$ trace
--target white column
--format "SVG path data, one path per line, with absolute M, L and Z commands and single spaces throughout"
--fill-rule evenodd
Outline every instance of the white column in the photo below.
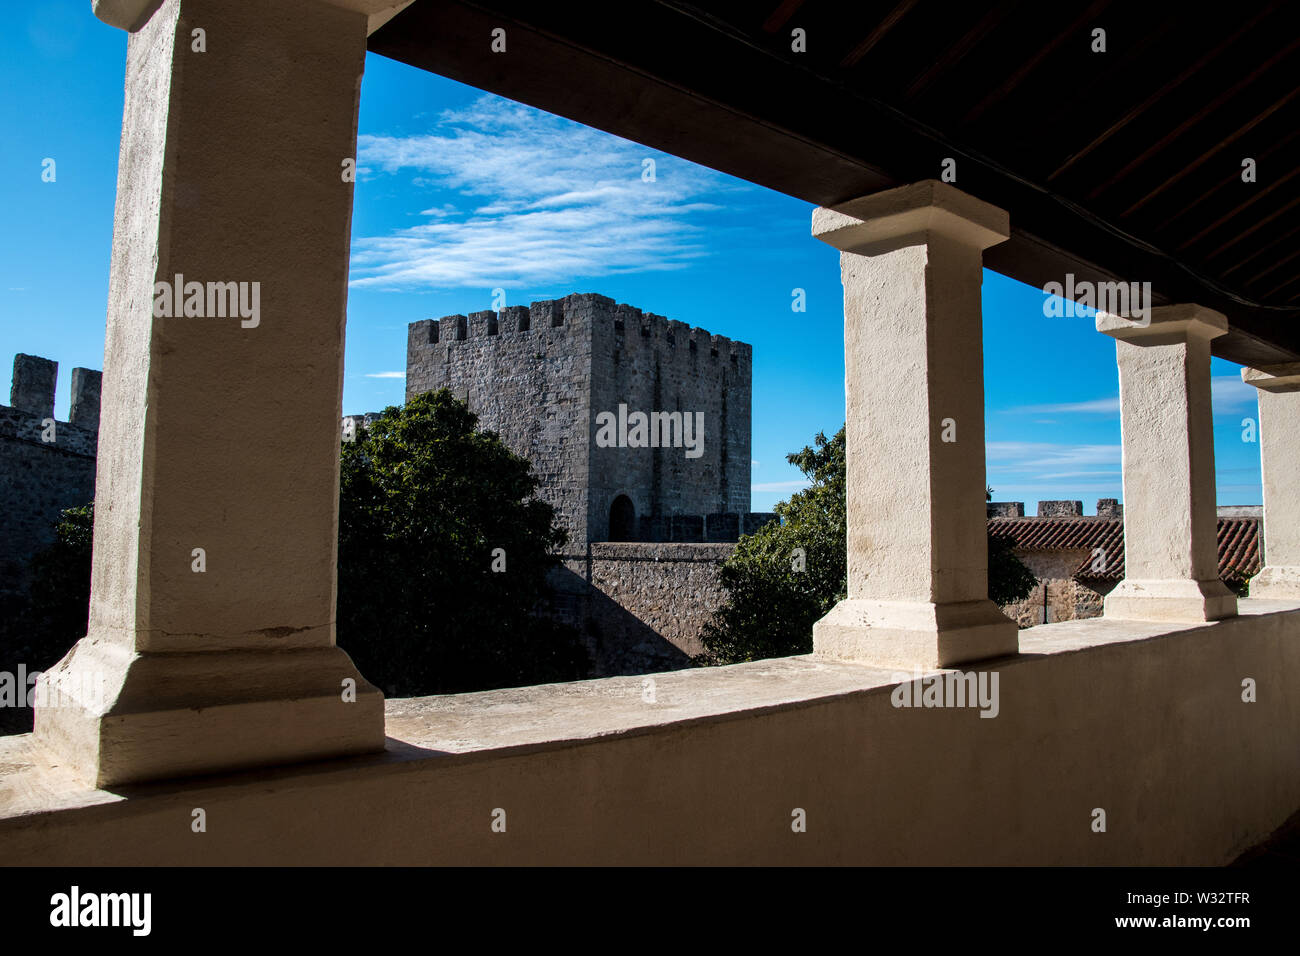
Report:
M 984 413 L 981 304 L 982 250 L 1009 237 L 1006 212 L 932 179 L 814 211 L 812 235 L 840 249 L 845 311 L 848 545 L 848 596 L 814 627 L 815 654 L 891 667 L 930 668 L 1017 653 L 1017 627 L 987 597 Z
M 1260 454 L 1263 490 L 1263 568 L 1250 582 L 1249 594 L 1251 598 L 1300 599 L 1300 362 L 1257 369 L 1242 368 L 1242 380 L 1258 389 Z
M 384 743 L 382 698 L 333 643 L 343 345 L 353 186 L 340 173 L 353 155 L 367 22 L 364 13 L 310 0 L 165 0 L 138 22 L 131 3 L 103 4 L 137 29 L 128 39 L 125 98 L 103 379 L 89 632 L 45 679 L 50 703 L 35 710 L 40 752 L 98 785 L 380 750 Z M 173 284 L 180 275 L 180 315 L 155 283 Z
M 1224 315 L 1191 303 L 1151 309 L 1149 325 L 1102 313 L 1096 319 L 1096 329 L 1116 339 L 1121 409 L 1126 577 L 1103 601 L 1106 617 L 1161 621 L 1212 621 L 1237 614 L 1236 595 L 1222 583 L 1218 575 L 1216 497 L 1210 378 L 1210 339 L 1227 333 L 1228 323 Z

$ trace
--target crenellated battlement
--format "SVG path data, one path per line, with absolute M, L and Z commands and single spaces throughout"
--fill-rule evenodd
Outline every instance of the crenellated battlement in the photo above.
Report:
M 54 420 L 58 363 L 42 357 L 18 353 L 14 360 L 10 402 L 8 406 L 0 405 L 0 435 L 18 440 L 39 442 L 54 446 L 60 451 L 94 458 L 96 451 L 100 411 L 101 372 L 82 368 L 72 369 L 71 398 L 68 422 Z M 55 423 L 51 430 L 47 422 Z
M 622 533 L 636 535 L 662 516 L 748 514 L 752 350 L 748 344 L 595 294 L 583 293 L 529 304 L 411 323 L 408 333 L 406 397 L 446 387 L 479 415 L 482 426 L 497 431 L 510 448 L 533 462 L 544 496 L 560 510 L 573 542 L 601 541 L 611 535 L 611 508 L 631 508 L 635 522 Z M 688 415 L 702 423 L 702 442 L 692 437 L 689 458 L 680 447 L 637 447 L 635 442 L 611 447 L 597 431 L 596 418 L 621 408 L 633 412 Z M 690 534 L 687 523 L 675 530 L 644 533 Z
M 0 405 L 0 503 L 6 517 L 6 533 L 0 536 L 0 594 L 23 588 L 30 556 L 53 541 L 55 524 L 62 509 L 84 505 L 93 500 L 99 424 L 101 372 L 77 367 L 72 373 L 69 421 L 57 421 L 54 416 L 58 363 L 39 356 L 17 354 L 14 361 L 10 405 Z
M 526 306 L 506 306 L 499 312 L 485 311 L 415 321 L 408 327 L 408 350 L 497 338 L 503 340 L 540 333 L 553 336 L 555 329 L 572 336 L 591 334 L 594 340 L 607 340 L 612 347 L 625 352 L 657 350 L 661 361 L 681 358 L 749 366 L 752 361 L 752 346 L 722 335 L 625 304 L 595 293 L 582 293 L 555 300 L 541 300 Z

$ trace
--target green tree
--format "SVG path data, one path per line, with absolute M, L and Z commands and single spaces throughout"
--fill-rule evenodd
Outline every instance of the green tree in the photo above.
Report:
M 511 453 L 494 433 L 475 431 L 477 417 L 446 391 L 418 396 L 402 408 L 394 407 L 342 448 L 338 571 L 337 638 L 364 675 L 391 696 L 411 696 L 580 679 L 588 674 L 589 661 L 577 633 L 546 616 L 546 573 L 558 563 L 552 551 L 566 540 L 550 506 L 536 499 L 537 480 L 526 460 Z M 62 512 L 53 544 L 30 559 L 27 591 L 0 608 L 0 669 L 15 673 L 20 662 L 31 672 L 53 666 L 87 631 L 94 503 Z M 0 708 L 0 733 L 21 733 L 31 729 L 31 710 Z
M 812 445 L 786 457 L 811 481 L 811 485 L 775 507 L 782 522 L 768 524 L 752 535 L 743 536 L 720 572 L 721 582 L 728 591 L 728 599 L 705 627 L 701 638 L 705 651 L 695 659 L 701 664 L 725 664 L 812 652 L 812 626 L 847 594 L 846 484 L 845 428 L 830 439 L 820 432 Z M 1007 547 L 989 537 L 989 597 L 1002 605 L 1029 595 L 1037 580 Z
M 0 670 L 16 675 L 21 663 L 28 674 L 45 670 L 57 663 L 87 631 L 90 584 L 91 546 L 94 510 L 91 503 L 62 511 L 56 524 L 54 543 L 34 554 L 27 564 L 27 591 L 9 599 L 0 615 Z M 32 711 L 28 708 L 0 708 L 0 734 L 28 732 L 32 725 Z M 25 696 L 28 687 L 20 690 Z
M 576 633 L 541 614 L 548 599 L 547 574 L 558 563 L 553 550 L 565 542 L 565 532 L 555 523 L 553 507 L 535 498 L 538 482 L 527 460 L 511 453 L 493 432 L 476 430 L 477 418 L 446 390 L 414 397 L 403 407 L 390 407 L 342 449 L 337 640 L 365 676 L 392 696 L 410 696 L 579 679 L 587 675 L 588 659 Z
M 1010 545 L 1003 540 L 990 534 L 987 538 L 988 596 L 995 604 L 1002 606 L 1027 598 L 1039 582 L 1031 571 L 1014 553 Z M 986 501 L 992 501 L 993 489 L 986 485 Z

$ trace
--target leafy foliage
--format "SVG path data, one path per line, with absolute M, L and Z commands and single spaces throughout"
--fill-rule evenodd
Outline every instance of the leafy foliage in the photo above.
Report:
M 410 696 L 579 679 L 588 675 L 589 660 L 576 632 L 544 616 L 547 572 L 557 562 L 551 551 L 566 539 L 550 506 L 536 499 L 537 480 L 526 460 L 511 453 L 494 433 L 475 431 L 477 417 L 445 391 L 417 396 L 403 408 L 394 407 L 342 448 L 338 570 L 337 639 L 364 675 L 391 696 Z M 62 512 L 54 544 L 30 559 L 29 590 L 0 609 L 0 669 L 15 673 L 20 662 L 31 672 L 53 666 L 87 631 L 94 503 Z M 1 708 L 0 733 L 20 733 L 31 729 L 30 709 Z M 495 563 L 505 571 L 493 572 L 494 548 L 505 552 Z
M 1038 580 L 1030 570 L 1014 553 L 1010 545 L 998 538 L 988 535 L 988 595 L 990 600 L 1001 606 L 1025 599 L 1038 584 Z
M 557 562 L 552 551 L 566 540 L 564 531 L 554 523 L 554 508 L 534 497 L 538 482 L 526 460 L 510 452 L 493 432 L 476 430 L 477 418 L 446 390 L 414 397 L 403 407 L 390 407 L 342 449 L 339 556 L 338 641 L 366 677 L 392 696 L 408 696 L 577 679 L 587 675 L 588 660 L 575 632 L 539 614 L 547 598 L 546 575 Z
M 820 432 L 812 445 L 787 456 L 813 484 L 775 507 L 782 523 L 766 525 L 755 534 L 743 537 L 719 573 L 729 597 L 701 634 L 705 651 L 696 659 L 699 664 L 726 664 L 812 652 L 812 626 L 847 594 L 847 542 L 845 428 L 829 440 Z M 1038 582 L 1006 545 L 989 537 L 989 598 L 1000 605 L 1025 598 Z M 796 570 L 802 548 L 804 570 Z
M 62 511 L 55 527 L 55 541 L 30 559 L 27 571 L 28 588 L 25 593 L 7 601 L 0 625 L 0 670 L 16 675 L 20 664 L 24 665 L 28 674 L 45 670 L 57 663 L 87 631 L 90 585 L 91 544 L 93 528 L 93 503 Z M 0 733 L 23 733 L 31 730 L 32 712 L 27 708 L 0 708 Z
M 811 624 L 824 615 L 845 595 L 847 577 L 845 432 L 843 428 L 831 439 L 819 432 L 813 445 L 787 456 L 813 483 L 774 508 L 781 522 L 768 524 L 752 535 L 742 537 L 731 557 L 721 567 L 720 578 L 729 598 L 705 627 L 701 639 L 706 651 L 697 660 L 707 664 L 731 663 L 812 652 Z

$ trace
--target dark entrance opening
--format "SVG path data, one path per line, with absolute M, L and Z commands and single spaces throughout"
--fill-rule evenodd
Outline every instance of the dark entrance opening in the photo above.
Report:
M 635 521 L 635 509 L 630 499 L 625 495 L 620 495 L 615 498 L 610 509 L 609 524 L 609 541 L 624 542 L 633 540 Z

